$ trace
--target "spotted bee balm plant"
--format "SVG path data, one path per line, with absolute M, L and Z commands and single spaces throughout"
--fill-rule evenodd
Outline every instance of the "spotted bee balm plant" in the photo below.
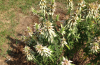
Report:
M 47 1 L 45 0 L 41 0 L 39 4 L 40 6 L 40 11 L 36 11 L 33 7 L 32 10 L 33 14 L 38 16 L 39 18 L 39 23 L 35 23 L 33 26 L 33 28 L 27 27 L 27 31 L 29 35 L 30 36 L 22 36 L 23 40 L 26 44 L 25 48 L 24 46 L 24 51 L 26 55 L 27 59 L 27 60 L 35 62 L 36 65 L 75 65 L 76 62 L 75 61 L 73 58 L 75 53 L 76 53 L 81 49 L 83 49 L 85 53 L 84 56 L 86 58 L 80 58 L 84 60 L 82 61 L 84 63 L 87 58 L 93 56 L 98 56 L 96 55 L 100 54 L 100 34 L 100 5 L 96 3 L 98 2 L 87 4 L 84 0 L 80 0 L 79 4 L 77 5 L 77 9 L 74 9 L 74 5 L 73 0 L 67 0 L 67 6 L 68 10 L 67 15 L 69 15 L 69 19 L 63 22 L 66 24 L 62 24 L 59 26 L 56 24 L 54 23 L 59 20 L 59 16 L 57 14 L 57 17 L 53 16 L 55 15 L 56 4 L 55 0 L 51 0 L 51 2 L 50 6 L 47 6 Z M 80 64 L 81 62 L 80 63 L 77 64 Z

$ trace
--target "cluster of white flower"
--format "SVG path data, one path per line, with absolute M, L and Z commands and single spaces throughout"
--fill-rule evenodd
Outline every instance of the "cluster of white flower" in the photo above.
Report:
M 85 7 L 86 5 L 84 0 L 80 0 L 80 3 L 78 5 L 81 7 Z
M 34 30 L 35 33 L 33 33 L 39 37 L 42 37 L 40 36 L 47 38 L 49 42 L 52 42 L 50 43 L 54 42 L 54 37 L 56 37 L 56 34 L 53 27 L 54 27 L 50 21 L 47 21 L 43 23 L 43 26 L 42 26 L 39 24 L 35 23 L 34 28 L 35 32 Z
M 99 15 L 99 9 L 100 7 L 97 5 L 100 5 L 96 2 L 97 3 L 90 3 L 89 6 L 89 12 L 87 16 L 87 17 L 91 18 L 91 17 L 95 18 L 99 17 L 100 13 Z
M 91 45 L 89 47 L 91 52 L 92 51 L 93 53 L 98 52 L 98 49 L 100 49 L 100 45 L 99 47 L 100 41 L 100 36 L 96 37 L 90 41 L 94 42 L 89 44 Z
M 54 41 L 54 37 L 56 37 L 56 34 L 53 28 L 54 27 L 50 21 L 45 22 L 43 23 L 44 25 L 43 30 L 44 28 L 44 32 L 43 35 L 47 38 L 48 38 L 49 43 L 50 42 L 53 42 Z
M 25 45 L 24 50 L 27 56 L 27 60 L 29 60 L 30 61 L 35 59 L 34 53 L 35 52 L 31 50 L 30 47 L 26 46 Z
M 67 43 L 65 38 L 63 37 L 61 40 L 62 47 L 65 47 L 63 46 L 67 44 Z
M 79 2 L 78 7 L 76 11 L 76 16 L 79 16 L 81 19 L 82 20 L 86 17 L 87 13 L 86 14 L 87 9 L 85 8 L 86 6 L 86 2 L 84 0 L 80 0 L 80 4 Z
M 91 52 L 96 53 L 94 52 L 99 52 L 97 51 L 99 48 L 99 43 L 98 42 L 94 42 L 89 44 L 91 45 L 89 47 Z
M 60 63 L 63 65 L 71 65 L 71 62 L 73 62 L 69 60 L 64 57 L 63 56 L 63 61 Z
M 96 41 L 96 42 L 100 43 L 100 36 L 97 36 L 99 37 L 94 37 L 96 38 L 92 39 L 92 42 Z
M 35 47 L 37 51 L 41 56 L 50 57 L 52 52 L 50 49 L 45 46 L 43 47 L 41 44 L 37 43 L 37 45 Z
M 45 12 L 46 6 L 46 1 L 45 0 L 41 0 L 39 5 L 40 5 L 41 10 L 44 14 L 45 17 L 46 10 Z

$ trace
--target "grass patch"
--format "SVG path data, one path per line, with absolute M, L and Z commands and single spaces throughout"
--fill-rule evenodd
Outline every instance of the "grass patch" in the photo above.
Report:
M 10 40 L 7 39 L 7 35 L 8 36 L 16 37 L 13 35 L 16 34 L 14 30 L 14 29 L 16 26 L 18 21 L 14 20 L 16 19 L 16 15 L 15 12 L 18 13 L 19 13 L 19 9 L 22 14 L 28 14 L 26 13 L 30 10 L 28 9 L 32 7 L 30 6 L 33 6 L 34 4 L 34 6 L 39 3 L 40 0 L 0 0 L 0 15 L 1 13 L 0 18 L 1 18 L 0 21 L 0 51 L 1 49 L 0 54 L 1 56 L 7 52 L 3 51 L 6 50 L 4 46 L 4 45 L 8 45 L 7 44 Z M 7 22 L 5 21 L 9 21 L 9 23 Z
M 0 28 L 1 32 L 0 30 L 0 47 L 1 51 L 0 55 L 2 56 L 2 55 L 7 53 L 3 50 L 6 50 L 8 46 L 7 44 L 9 41 L 7 38 L 7 36 L 13 36 L 13 35 L 15 32 L 13 30 L 14 25 L 16 25 L 14 23 L 6 24 L 0 22 L 0 26 L 1 24 Z M 6 28 L 5 26 L 9 26 L 9 25 L 13 26 L 13 27 Z M 7 46 L 6 48 L 4 47 Z
M 99 0 L 84 0 L 89 3 L 94 2 Z

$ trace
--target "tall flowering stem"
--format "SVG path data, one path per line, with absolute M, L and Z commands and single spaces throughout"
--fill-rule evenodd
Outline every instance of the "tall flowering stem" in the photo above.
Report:
M 44 17 L 45 17 L 46 12 L 45 8 L 46 10 L 46 1 L 45 0 L 41 0 L 39 6 L 40 4 L 40 8 L 43 13 Z
M 67 2 L 67 7 L 69 11 L 70 15 L 71 15 L 73 8 L 74 4 L 73 6 L 73 0 L 67 0 L 68 4 Z
M 55 5 L 55 0 L 50 0 L 53 1 L 51 3 L 50 10 L 51 8 L 50 13 L 50 14 L 52 17 L 55 11 L 55 9 L 56 3 Z
M 53 19 L 52 18 L 54 14 L 56 7 L 56 5 L 55 0 L 51 0 L 51 3 L 49 9 L 50 7 L 48 14 L 48 16 L 52 23 Z

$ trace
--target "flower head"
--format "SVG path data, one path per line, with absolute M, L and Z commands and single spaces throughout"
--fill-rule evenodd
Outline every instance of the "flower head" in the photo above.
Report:
M 81 7 L 85 7 L 86 5 L 85 6 L 85 1 L 83 0 L 81 0 L 79 4 Z
M 34 51 L 29 48 L 31 47 L 25 46 L 24 49 L 25 53 L 27 56 L 27 60 L 32 61 L 30 60 L 35 60 Z
M 45 46 L 44 47 L 40 44 L 37 44 L 35 47 L 38 53 L 42 56 L 50 57 L 52 52 L 50 49 Z
M 43 48 L 43 55 L 48 57 L 51 56 L 52 51 L 48 48 L 46 46 L 44 47 Z
M 63 37 L 61 40 L 62 47 L 65 47 L 63 46 L 67 44 L 67 43 L 65 38 Z
M 91 42 L 89 47 L 91 52 L 92 51 L 94 53 L 99 51 L 97 51 L 99 48 L 99 43 L 95 42 L 92 43 Z
M 44 27 L 49 30 L 50 29 L 54 30 L 51 22 L 49 21 L 48 21 L 44 23 Z
M 24 48 L 25 53 L 28 54 L 29 54 L 30 47 L 26 46 Z
M 27 56 L 27 60 L 31 61 L 31 60 L 35 59 L 34 55 L 32 54 L 28 54 Z
M 43 46 L 41 44 L 37 44 L 35 47 L 38 53 L 42 53 L 43 49 L 42 51 Z
M 70 61 L 71 62 L 73 62 L 69 60 L 64 57 L 63 56 L 63 61 L 60 63 L 63 65 L 71 65 Z
M 49 43 L 50 42 L 53 42 L 54 41 L 53 38 L 56 37 L 56 34 L 53 28 L 54 26 L 51 25 L 53 24 L 49 21 L 48 21 L 44 23 L 44 28 L 43 26 L 44 34 L 43 35 L 47 38 L 48 38 Z

